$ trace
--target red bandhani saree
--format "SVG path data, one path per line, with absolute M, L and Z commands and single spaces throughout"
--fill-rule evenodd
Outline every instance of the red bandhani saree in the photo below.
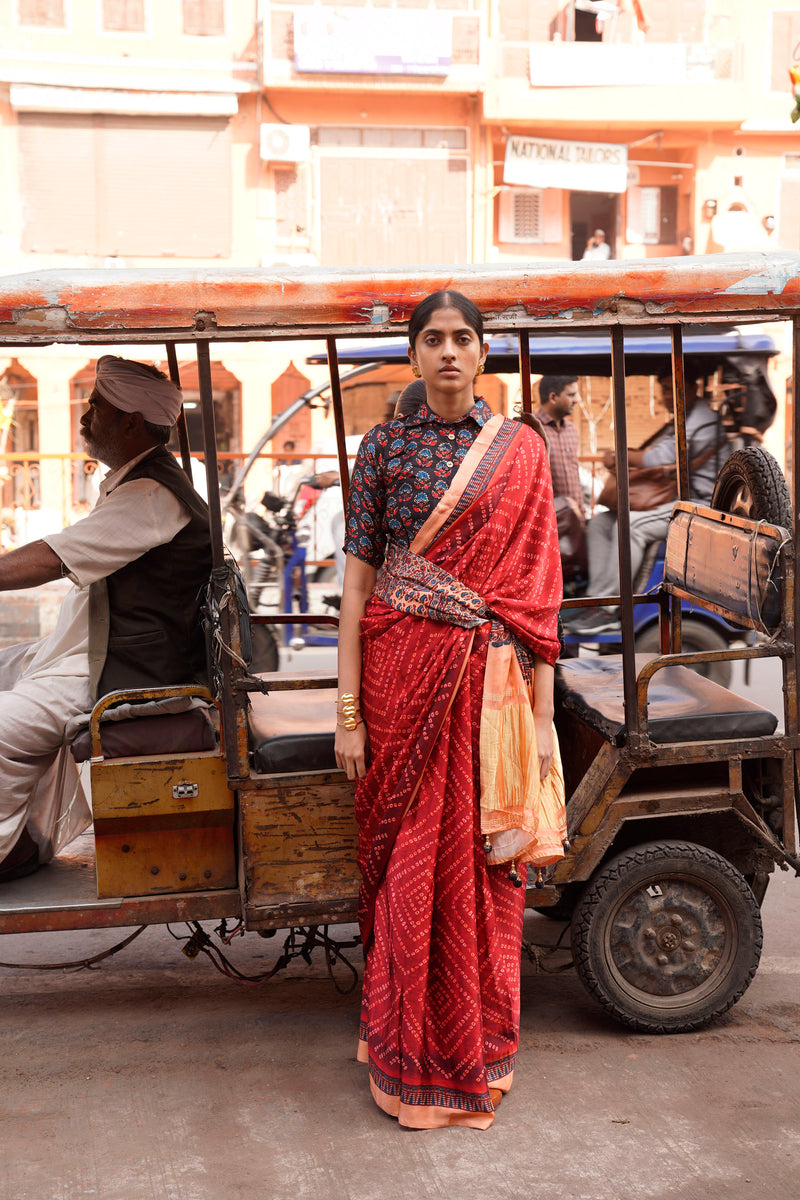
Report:
M 486 425 L 439 504 L 408 548 L 391 547 L 362 622 L 361 710 L 368 730 L 371 757 L 367 777 L 355 787 L 362 886 L 359 915 L 366 956 L 358 1059 L 369 1063 L 371 1092 L 378 1106 L 405 1125 L 420 1128 L 462 1124 L 486 1129 L 494 1120 L 489 1088 L 507 1091 L 511 1085 L 518 1042 L 520 953 L 525 890 L 512 884 L 507 865 L 488 866 L 480 827 L 481 731 L 488 646 L 513 645 L 522 659 L 531 652 L 552 664 L 558 655 L 557 614 L 561 599 L 561 570 L 549 472 L 542 440 L 521 423 L 495 418 Z M 560 855 L 563 820 L 542 821 L 529 861 L 551 862 Z M 496 760 L 492 772 L 515 777 Z

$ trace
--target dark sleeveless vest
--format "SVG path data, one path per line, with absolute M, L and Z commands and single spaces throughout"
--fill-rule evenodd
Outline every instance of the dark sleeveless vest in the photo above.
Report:
M 97 697 L 122 689 L 206 682 L 205 642 L 200 623 L 200 605 L 211 570 L 211 553 L 207 506 L 169 452 L 160 445 L 133 467 L 119 487 L 134 479 L 151 478 L 169 489 L 190 512 L 190 521 L 170 542 L 157 546 L 93 586 L 90 598 L 90 678 Z

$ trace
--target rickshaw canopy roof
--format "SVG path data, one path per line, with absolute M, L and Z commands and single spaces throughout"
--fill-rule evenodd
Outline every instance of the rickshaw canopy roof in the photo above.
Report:
M 326 269 L 154 270 L 103 269 L 53 270 L 0 278 L 0 344 L 100 343 L 218 340 L 402 333 L 414 305 L 432 290 L 452 288 L 470 296 L 484 315 L 487 331 L 604 326 L 668 325 L 676 321 L 735 323 L 765 320 L 794 312 L 800 307 L 800 252 L 755 253 L 605 262 L 537 262 L 525 266 L 496 264 L 456 267 L 396 268 L 380 271 Z

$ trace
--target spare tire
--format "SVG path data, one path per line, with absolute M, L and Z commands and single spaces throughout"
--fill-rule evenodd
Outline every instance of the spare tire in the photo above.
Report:
M 733 453 L 720 469 L 710 505 L 720 511 L 755 520 L 761 520 L 791 530 L 792 524 L 791 502 L 787 486 L 779 464 L 771 454 L 759 447 L 750 447 Z

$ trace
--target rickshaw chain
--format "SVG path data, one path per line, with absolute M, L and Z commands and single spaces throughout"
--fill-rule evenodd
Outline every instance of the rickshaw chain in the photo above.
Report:
M 345 943 L 329 937 L 327 925 L 323 926 L 320 934 L 320 926 L 296 927 L 290 929 L 278 960 L 270 970 L 258 975 L 250 976 L 239 970 L 213 942 L 199 922 L 187 922 L 187 927 L 193 931 L 189 937 L 181 938 L 167 926 L 172 937 L 185 942 L 182 952 L 193 961 L 199 953 L 205 954 L 219 971 L 228 978 L 245 986 L 258 986 L 268 981 L 281 970 L 285 969 L 295 958 L 302 957 L 310 966 L 312 951 L 317 948 L 323 948 L 328 974 L 336 989 L 341 995 L 350 994 L 358 984 L 358 971 L 342 952 L 346 949 L 351 949 L 361 944 L 359 935 Z M 348 987 L 342 987 L 334 974 L 333 969 L 337 961 L 343 964 L 353 976 Z M 233 936 L 239 931 L 234 929 Z
M 143 924 L 122 941 L 102 952 L 91 957 L 76 961 L 51 964 L 24 964 L 0 962 L 0 968 L 4 968 L 28 970 L 40 970 L 44 971 L 77 968 L 93 969 L 94 964 L 113 955 L 127 946 L 149 926 Z

